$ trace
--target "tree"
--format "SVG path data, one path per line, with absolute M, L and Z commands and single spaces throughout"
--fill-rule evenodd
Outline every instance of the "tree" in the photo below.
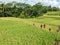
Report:
M 53 11 L 57 11 L 60 10 L 59 8 L 48 6 L 43 6 L 40 2 L 32 6 L 28 4 L 23 3 L 19 3 L 14 1 L 15 2 L 5 3 L 7 4 L 1 3 L 0 6 L 0 16 L 3 17 L 1 16 L 6 17 L 19 17 L 28 18 L 41 16 L 48 11 L 52 11 L 53 8 Z

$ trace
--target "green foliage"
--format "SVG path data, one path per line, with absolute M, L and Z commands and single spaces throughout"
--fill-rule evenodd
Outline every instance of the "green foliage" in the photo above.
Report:
M 55 42 L 55 38 L 60 39 L 60 35 L 55 33 L 49 32 L 48 31 L 45 31 L 43 29 L 37 28 L 38 27 L 32 26 L 32 25 L 28 25 L 28 24 L 24 23 L 21 21 L 20 22 L 15 20 L 15 18 L 6 18 L 10 20 L 4 20 L 5 18 L 0 19 L 0 45 L 54 45 L 54 42 Z M 3 19 L 3 20 L 2 20 Z
M 60 11 L 51 11 L 53 12 L 50 11 L 46 13 L 46 15 L 55 16 L 60 16 Z
M 0 17 L 20 17 L 20 16 L 24 18 L 28 18 L 41 16 L 47 12 L 48 11 L 55 11 L 60 10 L 59 8 L 48 6 L 44 6 L 40 3 L 38 3 L 32 6 L 28 4 L 15 2 L 10 2 L 12 3 L 0 4 Z M 23 15 L 21 14 L 24 13 Z

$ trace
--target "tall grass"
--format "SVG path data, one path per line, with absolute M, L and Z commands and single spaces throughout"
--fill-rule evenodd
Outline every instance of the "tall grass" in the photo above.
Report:
M 0 45 L 54 45 L 55 39 L 59 39 L 58 40 L 60 39 L 60 35 L 55 33 L 50 32 L 43 30 L 31 25 L 26 24 L 22 22 L 20 22 L 13 20 L 1 20 L 0 18 Z

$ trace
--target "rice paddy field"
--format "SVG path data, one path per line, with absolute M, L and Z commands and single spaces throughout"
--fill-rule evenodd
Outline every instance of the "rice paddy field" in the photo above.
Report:
M 56 32 L 56 29 L 57 31 L 59 24 L 60 26 L 60 17 L 58 16 L 40 16 L 42 17 L 28 19 L 15 18 L 11 17 L 0 17 L 0 45 L 55 45 L 55 39 L 60 40 L 60 32 Z M 46 24 L 46 28 L 40 28 L 41 23 L 42 24 Z M 51 28 L 51 31 L 47 30 L 50 28 Z M 56 44 L 59 45 L 60 45 L 60 44 Z M 33 24 L 34 24 L 34 25 L 33 26 Z

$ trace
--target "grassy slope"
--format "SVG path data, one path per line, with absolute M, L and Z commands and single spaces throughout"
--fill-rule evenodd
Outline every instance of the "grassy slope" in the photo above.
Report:
M 54 41 L 56 37 L 57 39 L 60 39 L 60 35 L 59 34 L 56 34 L 51 32 L 46 31 L 36 27 L 36 26 L 34 26 L 22 22 L 24 22 L 19 19 L 20 21 L 16 21 L 17 19 L 14 18 L 7 18 L 7 19 L 3 18 L 2 19 L 0 18 L 0 45 L 54 45 Z M 8 19 L 10 19 L 8 20 Z M 2 20 L 3 19 L 3 20 Z M 24 21 L 25 21 L 25 20 Z
M 50 28 L 52 28 L 52 30 L 57 30 L 59 25 L 60 25 L 60 16 L 56 15 L 53 14 L 58 14 L 60 12 L 49 12 L 45 14 L 43 14 L 45 15 L 37 18 L 28 19 L 29 22 L 29 20 L 37 23 L 44 24 L 49 25 L 45 27 Z M 49 13 L 50 15 L 48 15 Z M 53 15 L 51 15 L 51 14 L 52 14 Z
M 46 15 L 55 16 L 60 16 L 60 11 L 53 11 L 51 12 L 52 11 L 48 12 L 47 11 Z
M 59 22 L 60 24 L 60 16 L 50 16 L 46 15 L 45 17 L 45 15 L 40 17 L 31 19 L 30 20 L 37 22 L 49 24 L 56 25 L 60 25 Z

